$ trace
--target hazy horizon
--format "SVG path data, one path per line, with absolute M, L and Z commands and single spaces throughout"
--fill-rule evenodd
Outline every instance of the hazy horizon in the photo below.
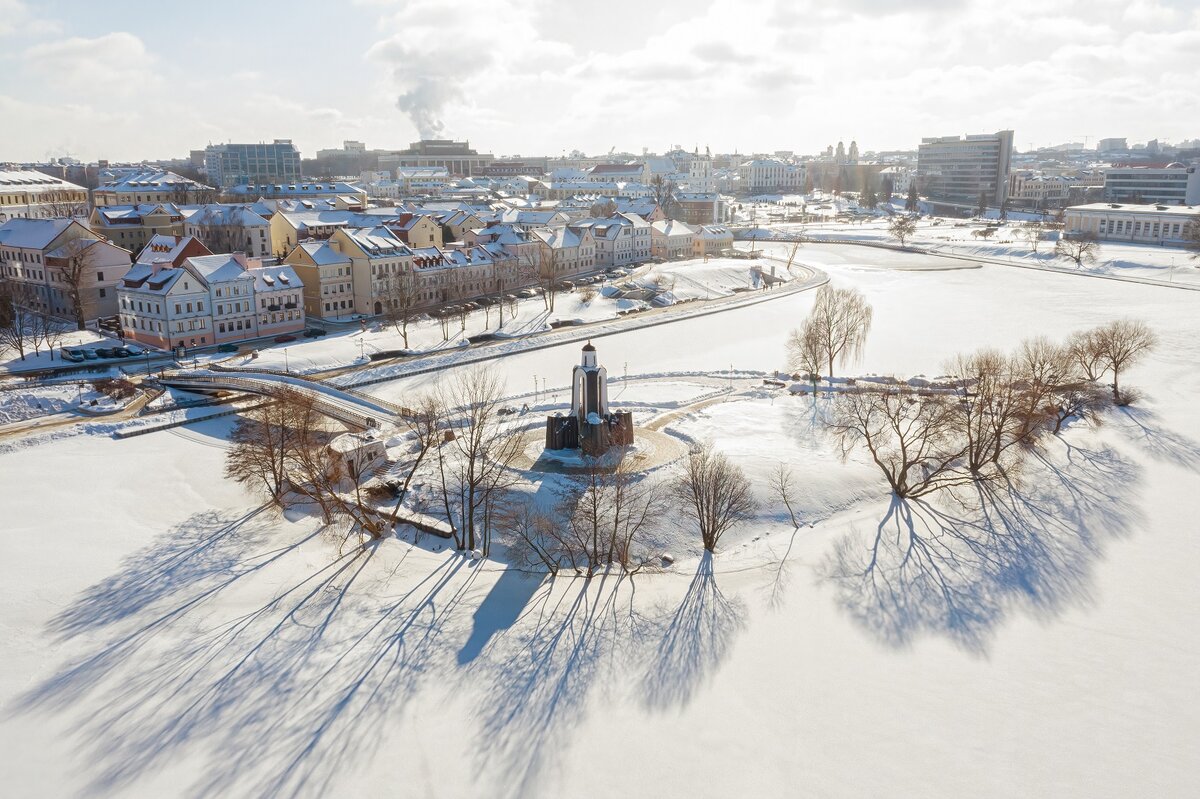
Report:
M 854 0 L 836 5 L 802 2 L 642 4 L 620 0 L 589 8 L 527 0 L 491 0 L 444 4 L 363 0 L 331 10 L 328 3 L 210 3 L 197 15 L 188 6 L 0 0 L 0 42 L 4 43 L 0 108 L 8 119 L 0 160 L 31 161 L 66 155 L 90 161 L 181 157 L 210 143 L 291 138 L 306 158 L 351 138 L 392 150 L 429 134 L 468 139 L 478 150 L 503 155 L 557 155 L 576 148 L 593 154 L 710 146 L 714 152 L 817 151 L 839 140 L 857 140 L 862 150 L 914 149 L 922 137 L 1015 129 L 1017 149 L 1111 137 L 1174 141 L 1195 137 L 1200 116 L 1200 10 L 1184 0 L 1011 2 L 998 13 L 994 3 L 918 0 L 900 7 L 877 0 Z

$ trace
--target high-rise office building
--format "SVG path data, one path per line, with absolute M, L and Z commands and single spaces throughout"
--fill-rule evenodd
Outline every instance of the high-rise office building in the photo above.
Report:
M 918 150 L 918 184 L 921 194 L 935 201 L 975 205 L 982 194 L 988 204 L 1000 205 L 1005 201 L 1012 153 L 1013 130 L 1006 130 L 991 134 L 928 138 L 923 139 Z
M 301 160 L 299 152 L 290 139 L 277 139 L 270 143 L 244 144 L 228 143 L 208 146 L 205 151 L 204 164 L 209 181 L 218 187 L 225 188 L 248 183 L 293 183 L 301 179 Z

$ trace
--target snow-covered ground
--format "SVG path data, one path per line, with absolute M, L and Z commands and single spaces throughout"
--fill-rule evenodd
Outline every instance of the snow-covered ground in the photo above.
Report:
M 984 239 L 974 234 L 986 226 L 981 222 L 926 217 L 920 221 L 910 244 L 918 248 L 968 257 L 997 258 L 1024 265 L 1072 269 L 1110 276 L 1146 278 L 1190 285 L 1200 286 L 1200 263 L 1185 248 L 1107 241 L 1100 242 L 1095 262 L 1077 267 L 1074 262 L 1054 255 L 1056 233 L 1045 233 L 1046 240 L 1040 242 L 1037 253 L 1033 254 L 1029 241 L 1023 237 L 1021 223 L 1011 221 L 998 227 L 990 238 Z M 895 244 L 887 230 L 888 221 L 882 219 L 859 222 L 772 225 L 772 229 L 787 232 L 799 231 L 816 239 L 835 238 Z
M 1168 288 L 989 265 L 945 271 L 911 270 L 936 258 L 855 247 L 806 244 L 797 257 L 862 290 L 876 309 L 872 334 L 857 373 L 934 375 L 952 353 L 1042 334 L 1055 337 L 1123 315 L 1147 319 L 1162 337 L 1159 350 L 1122 380 L 1145 390 L 1146 400 L 1096 430 L 1075 427 L 1047 444 L 1031 464 L 1028 488 L 1008 504 L 949 503 L 913 508 L 910 528 L 862 460 L 842 463 L 813 427 L 814 399 L 764 389 L 678 413 L 677 431 L 714 440 L 761 483 L 780 460 L 801 477 L 801 529 L 795 533 L 775 504 L 730 538 L 714 560 L 687 556 L 667 572 L 628 579 L 538 580 L 489 560 L 473 564 L 433 544 L 388 540 L 362 551 L 302 518 L 280 519 L 221 476 L 229 418 L 120 441 L 88 432 L 0 451 L 6 525 L 0 535 L 0 758 L 13 795 L 256 796 L 325 795 L 496 796 L 1191 796 L 1200 745 L 1200 706 L 1194 690 L 1200 635 L 1192 614 L 1200 594 L 1191 566 L 1200 556 L 1195 520 L 1200 514 L 1200 294 Z M 812 306 L 811 292 L 596 339 L 600 359 L 614 375 L 741 369 L 769 372 L 783 365 L 784 338 Z M 499 358 L 513 395 L 530 391 L 535 374 L 563 386 L 580 351 L 576 343 Z M 437 375 L 420 375 L 368 387 L 396 403 L 433 384 Z M 686 390 L 646 384 L 640 402 L 686 403 Z
M 8 372 L 17 373 L 60 366 L 63 362 L 59 353 L 59 346 L 65 346 L 69 348 L 80 347 L 87 349 L 116 346 L 123 343 L 116 339 L 108 337 L 91 330 L 77 331 L 73 330 L 64 332 L 55 347 L 53 354 L 43 347 L 36 355 L 30 347 L 22 360 L 14 351 L 0 353 L 0 373 Z M 119 361 L 109 360 L 87 361 L 91 366 L 118 365 Z
M 505 312 L 502 324 L 499 306 L 468 313 L 465 330 L 457 317 L 451 320 L 448 340 L 444 338 L 440 322 L 430 319 L 411 322 L 408 331 L 408 348 L 421 353 L 462 347 L 468 337 L 489 333 L 505 336 L 520 336 L 546 331 L 554 321 L 593 322 L 617 318 L 618 312 L 645 305 L 641 302 L 605 296 L 601 284 L 556 294 L 553 311 L 548 311 L 541 297 L 520 299 L 515 318 Z M 363 363 L 365 357 L 374 352 L 397 350 L 406 347 L 402 335 L 394 326 L 374 321 L 366 327 L 336 330 L 319 339 L 301 339 L 290 344 L 263 346 L 254 361 L 244 356 L 228 361 L 232 365 L 285 369 L 306 373 Z M 661 275 L 668 275 L 676 299 L 725 297 L 735 291 L 758 287 L 751 268 L 758 266 L 769 272 L 772 264 L 760 259 L 714 259 L 706 263 L 701 259 L 691 259 L 659 265 L 645 265 L 627 276 L 609 281 L 607 285 L 655 283 Z

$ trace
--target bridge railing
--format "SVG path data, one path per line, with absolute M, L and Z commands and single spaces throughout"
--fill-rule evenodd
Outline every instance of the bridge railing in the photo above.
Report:
M 165 376 L 159 380 L 164 384 L 184 386 L 197 383 L 270 396 L 276 396 L 284 390 L 298 391 L 313 401 L 313 406 L 322 413 L 345 423 L 363 427 L 377 427 L 380 423 L 374 416 L 347 405 L 331 402 L 328 395 L 306 386 L 288 386 L 271 382 L 240 377 L 220 375 L 200 375 L 189 374 Z M 279 390 L 271 391 L 271 386 L 281 386 Z
M 332 383 L 306 375 L 267 368 L 232 367 L 215 364 L 209 367 L 214 371 L 250 374 L 265 374 L 303 381 L 310 384 L 321 386 L 345 393 L 392 411 L 397 415 L 403 415 L 409 413 L 409 409 L 399 405 L 362 392 L 353 388 Z

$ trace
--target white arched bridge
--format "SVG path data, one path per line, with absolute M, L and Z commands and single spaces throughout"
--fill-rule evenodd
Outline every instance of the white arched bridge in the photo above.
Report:
M 321 413 L 345 424 L 360 429 L 375 428 L 394 423 L 406 412 L 403 407 L 351 389 L 338 387 L 314 378 L 266 370 L 216 368 L 166 372 L 156 380 L 163 385 L 199 392 L 226 390 L 254 394 L 269 397 L 280 397 L 291 392 L 312 400 L 314 408 Z

